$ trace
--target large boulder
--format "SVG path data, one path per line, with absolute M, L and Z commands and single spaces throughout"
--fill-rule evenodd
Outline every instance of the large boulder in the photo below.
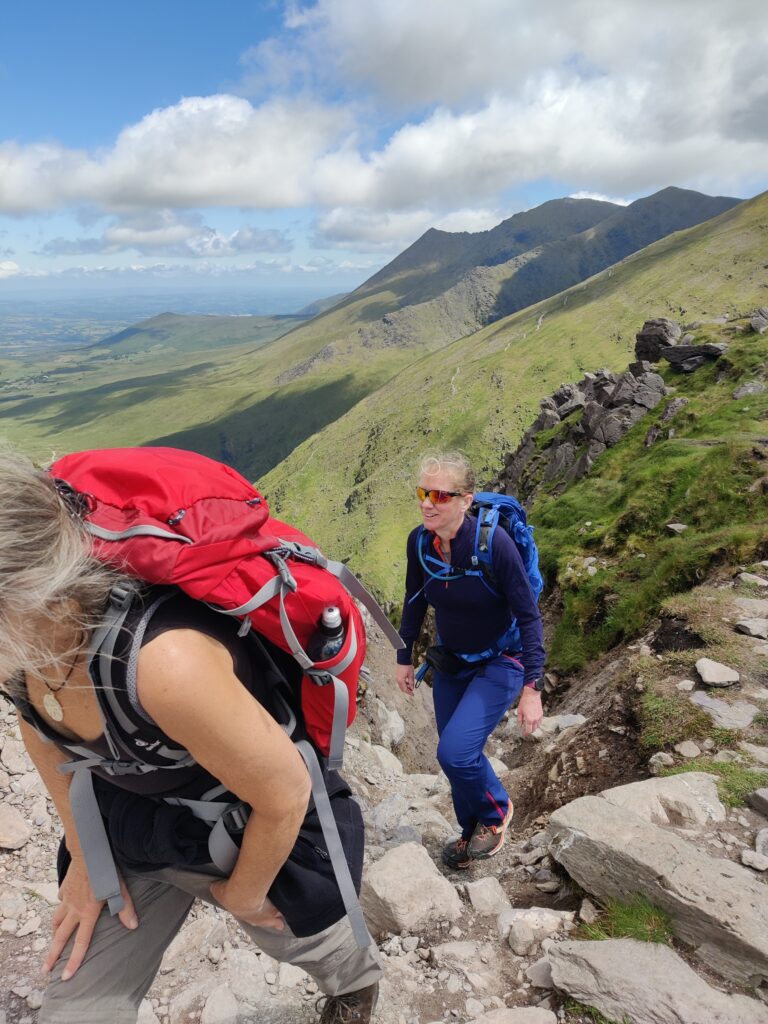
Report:
M 659 361 L 661 349 L 676 344 L 682 333 L 679 325 L 670 319 L 664 318 L 656 318 L 645 321 L 642 328 L 636 335 L 635 355 L 638 360 L 647 360 L 654 363 Z
M 433 925 L 435 921 L 455 921 L 462 915 L 462 902 L 452 884 L 440 873 L 424 848 L 416 843 L 406 843 L 393 848 L 364 872 L 360 901 L 371 929 L 374 933 L 407 931 L 414 932 Z
M 548 951 L 554 985 L 579 1002 L 595 1008 L 608 1019 L 617 1021 L 630 1020 L 636 1024 L 768 1024 L 768 1008 L 756 1000 L 743 995 L 729 995 L 711 986 L 694 972 L 674 951 L 665 945 L 624 938 L 601 941 L 567 941 L 553 944 Z
M 710 343 L 701 345 L 676 345 L 660 349 L 660 356 L 672 365 L 674 369 L 684 372 L 691 372 L 708 361 L 718 359 L 728 351 L 728 345 L 724 343 Z
M 601 899 L 626 899 L 639 893 L 670 914 L 676 935 L 696 950 L 697 955 L 722 975 L 741 984 L 758 985 L 768 978 L 768 934 L 764 928 L 768 913 L 768 888 L 746 869 L 730 861 L 713 858 L 668 829 L 664 829 L 601 797 L 585 796 L 555 811 L 549 822 L 550 853 L 587 892 Z
M 692 772 L 669 777 L 650 779 L 613 788 L 603 792 L 602 796 L 611 803 L 634 813 L 652 823 L 687 828 L 702 826 L 712 822 L 722 822 L 726 820 L 726 811 L 718 796 L 716 776 L 700 772 Z

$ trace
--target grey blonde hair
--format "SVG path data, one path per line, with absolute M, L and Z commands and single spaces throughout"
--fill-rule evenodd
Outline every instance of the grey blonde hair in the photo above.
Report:
M 476 489 L 476 475 L 473 467 L 469 459 L 463 452 L 457 450 L 445 452 L 427 452 L 421 458 L 418 470 L 419 478 L 423 475 L 432 475 L 440 473 L 447 473 L 453 481 L 456 489 L 468 493 L 473 493 Z
M 112 587 L 119 582 L 135 589 L 138 585 L 95 559 L 91 553 L 91 542 L 82 522 L 58 491 L 51 477 L 18 452 L 0 447 L 0 686 L 8 687 L 7 678 L 22 671 L 61 670 L 66 668 L 84 645 L 90 631 L 100 622 Z

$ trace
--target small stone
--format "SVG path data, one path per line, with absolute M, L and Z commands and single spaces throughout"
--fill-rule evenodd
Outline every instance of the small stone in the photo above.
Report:
M 688 529 L 688 525 L 677 522 L 667 523 L 666 527 L 669 532 L 675 535 L 680 535 Z
M 579 912 L 579 917 L 585 924 L 593 924 L 599 919 L 600 913 L 599 909 L 592 901 L 585 897 L 582 902 Z
M 687 759 L 693 759 L 701 755 L 701 751 L 697 744 L 690 740 L 686 740 L 674 746 L 675 751 L 683 757 Z
M 696 688 L 696 684 L 693 680 L 685 679 L 677 683 L 676 686 L 677 689 L 683 692 L 692 692 Z
M 740 674 L 735 670 L 723 664 L 708 658 L 701 658 L 696 661 L 695 667 L 705 686 L 727 687 L 739 682 Z
M 741 851 L 741 863 L 761 872 L 768 870 L 768 857 L 752 850 L 746 849 Z
M 765 386 L 762 382 L 754 381 L 752 382 L 748 382 L 735 389 L 733 393 L 733 398 L 737 400 L 747 396 L 760 394 L 765 391 Z
M 656 775 L 665 768 L 670 767 L 675 763 L 674 757 L 667 752 L 661 751 L 656 753 L 649 759 L 648 766 L 651 774 Z
M 32 834 L 32 829 L 20 812 L 15 807 L 3 802 L 0 806 L 0 848 L 11 850 L 19 849 L 27 843 Z
M 755 849 L 758 854 L 764 857 L 768 857 L 768 828 L 764 828 L 758 832 L 755 838 Z

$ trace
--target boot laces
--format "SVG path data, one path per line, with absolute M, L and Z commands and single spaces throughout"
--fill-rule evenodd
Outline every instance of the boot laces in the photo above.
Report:
M 352 1024 L 357 1016 L 357 1011 L 361 1005 L 361 1001 L 358 995 L 353 993 L 343 995 L 333 996 L 323 996 L 316 1002 L 316 1008 L 322 1012 L 319 1024 Z

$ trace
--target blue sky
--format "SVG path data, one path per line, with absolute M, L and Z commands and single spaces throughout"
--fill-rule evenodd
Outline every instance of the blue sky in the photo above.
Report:
M 252 290 L 281 309 L 306 298 L 353 288 L 430 227 L 478 231 L 538 202 L 564 195 L 597 195 L 625 202 L 671 184 L 746 198 L 768 187 L 768 20 L 756 0 L 665 0 L 541 0 L 536 4 L 512 0 L 317 0 L 305 3 L 181 0 L 124 4 L 29 2 L 0 10 L 0 300 L 9 296 L 116 290 L 193 289 L 203 294 Z

